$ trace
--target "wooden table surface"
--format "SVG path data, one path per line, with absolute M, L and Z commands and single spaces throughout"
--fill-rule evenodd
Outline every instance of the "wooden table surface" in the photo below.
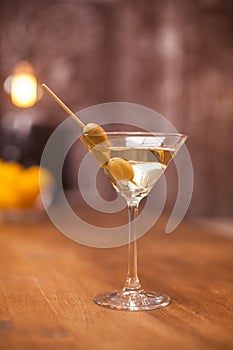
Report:
M 98 249 L 86 247 L 73 242 L 61 234 L 47 221 L 31 224 L 0 224 L 0 284 L 0 350 L 63 349 L 75 350 L 84 349 L 115 349 L 198 350 L 233 349 L 233 293 L 232 289 L 233 239 L 218 232 L 210 232 L 202 227 L 184 222 L 173 234 L 167 235 L 163 233 L 165 224 L 163 218 L 152 230 L 139 240 L 139 273 L 144 287 L 155 290 L 158 288 L 172 297 L 172 303 L 167 307 L 159 310 L 139 312 L 119 311 L 102 308 L 92 302 L 96 293 L 113 290 L 122 286 L 126 274 L 127 256 L 127 247 L 109 249 Z

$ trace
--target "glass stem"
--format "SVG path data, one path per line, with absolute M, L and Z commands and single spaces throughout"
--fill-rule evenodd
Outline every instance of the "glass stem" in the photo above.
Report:
M 124 292 L 126 290 L 136 290 L 141 288 L 141 287 L 137 273 L 137 244 L 135 226 L 135 219 L 137 218 L 138 212 L 138 207 L 139 203 L 128 203 L 129 228 L 129 233 L 128 254 L 128 271 L 126 280 L 124 288 Z

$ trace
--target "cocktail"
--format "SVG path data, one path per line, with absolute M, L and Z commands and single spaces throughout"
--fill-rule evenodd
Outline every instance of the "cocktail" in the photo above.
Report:
M 112 308 L 130 310 L 134 311 L 139 310 L 149 310 L 163 307 L 169 304 L 170 299 L 167 295 L 157 292 L 145 291 L 142 287 L 137 274 L 137 248 L 136 233 L 134 221 L 138 214 L 138 209 L 141 199 L 146 197 L 165 170 L 169 163 L 185 141 L 187 136 L 181 134 L 165 133 L 139 132 L 101 132 L 101 130 L 93 128 L 90 133 L 90 130 L 81 137 L 82 141 L 107 176 L 115 190 L 126 200 L 128 208 L 129 222 L 128 271 L 124 287 L 119 291 L 98 295 L 94 299 L 98 305 Z
M 137 274 L 137 245 L 135 225 L 135 219 L 137 218 L 139 205 L 142 199 L 147 196 L 155 184 L 163 173 L 174 156 L 179 150 L 186 140 L 186 135 L 175 133 L 158 133 L 142 131 L 136 132 L 107 132 L 100 126 L 94 123 L 89 123 L 86 125 L 43 83 L 44 88 L 79 125 L 83 129 L 83 133 L 81 137 L 82 142 L 97 162 L 99 166 L 104 172 L 114 188 L 127 202 L 129 218 L 128 263 L 128 271 L 125 283 L 121 290 L 104 294 L 97 295 L 94 300 L 98 305 L 106 307 L 133 311 L 144 310 L 150 310 L 164 307 L 170 303 L 170 298 L 165 294 L 158 292 L 145 291 L 142 287 Z

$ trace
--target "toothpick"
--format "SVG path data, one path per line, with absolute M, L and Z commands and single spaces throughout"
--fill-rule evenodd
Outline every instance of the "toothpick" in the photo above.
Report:
M 57 103 L 65 110 L 68 114 L 69 115 L 80 125 L 80 127 L 84 128 L 85 126 L 85 124 L 70 110 L 68 106 L 66 106 L 51 89 L 44 83 L 42 84 L 42 88 L 44 88 Z

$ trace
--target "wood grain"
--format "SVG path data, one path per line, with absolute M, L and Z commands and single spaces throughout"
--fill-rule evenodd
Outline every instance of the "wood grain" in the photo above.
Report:
M 164 235 L 164 220 L 161 221 L 147 234 L 139 240 L 139 271 L 144 288 L 156 289 L 158 288 L 171 296 L 173 302 L 168 307 L 154 311 L 138 312 L 115 311 L 102 308 L 93 303 L 93 297 L 99 292 L 117 289 L 123 285 L 126 271 L 127 251 L 126 247 L 110 249 L 96 249 L 82 246 L 71 241 L 62 235 L 48 222 L 20 225 L 0 225 L 0 268 L 0 350 L 63 349 L 75 350 L 84 349 L 110 350 L 115 349 L 197 350 L 233 349 L 233 336 L 232 331 L 233 319 L 232 280 L 232 255 L 233 239 L 188 223 L 181 225 L 174 234 Z

